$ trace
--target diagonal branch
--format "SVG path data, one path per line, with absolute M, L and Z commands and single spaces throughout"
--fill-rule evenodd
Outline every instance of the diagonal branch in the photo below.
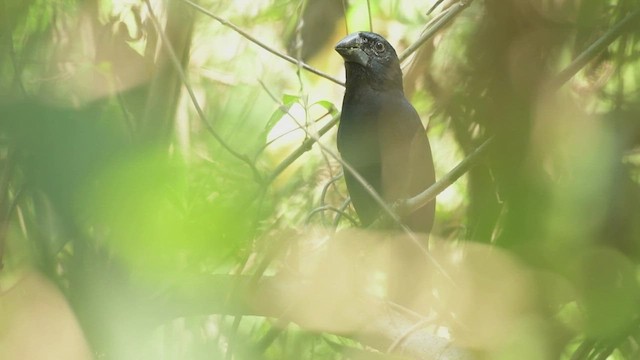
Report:
M 569 80 L 591 60 L 609 46 L 614 41 L 626 31 L 629 30 L 631 25 L 637 25 L 637 22 L 640 17 L 640 8 L 639 8 L 629 14 L 622 20 L 616 24 L 602 36 L 593 43 L 570 63 L 568 66 L 553 78 L 550 85 L 551 89 L 556 90 L 561 87 Z
M 254 37 L 237 26 L 230 22 L 216 15 L 197 4 L 189 0 L 181 0 L 185 3 L 202 13 L 216 20 L 221 24 L 230 28 L 245 38 L 250 41 L 271 53 L 293 64 L 301 67 L 310 72 L 327 79 L 339 85 L 344 86 L 344 83 L 337 79 L 301 61 L 274 49 Z
M 437 19 L 437 21 L 431 26 L 412 44 L 399 55 L 400 62 L 403 62 L 413 53 L 428 40 L 431 38 L 445 26 L 449 24 L 452 20 L 471 4 L 473 0 L 462 1 L 448 9 L 446 13 Z
M 266 180 L 267 185 L 272 182 L 288 167 L 295 162 L 298 158 L 311 149 L 313 145 L 316 141 L 316 139 L 311 137 L 307 137 L 299 147 L 291 153 L 277 166 Z M 334 127 L 338 122 L 340 118 L 340 113 L 336 113 L 324 126 L 318 130 L 317 138 L 321 137 Z
M 435 4 L 428 10 L 427 15 L 429 15 L 445 0 L 437 0 Z
M 468 156 L 461 161 L 457 166 L 435 183 L 421 193 L 394 206 L 400 214 L 409 214 L 419 209 L 427 204 L 434 199 L 439 194 L 447 188 L 479 162 L 479 160 L 488 150 L 495 137 L 490 137 Z

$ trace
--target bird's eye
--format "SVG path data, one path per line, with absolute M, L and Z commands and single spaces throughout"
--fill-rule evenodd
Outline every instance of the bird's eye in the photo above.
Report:
M 376 42 L 374 46 L 374 50 L 379 53 L 383 52 L 385 49 L 385 47 L 383 43 L 381 42 Z

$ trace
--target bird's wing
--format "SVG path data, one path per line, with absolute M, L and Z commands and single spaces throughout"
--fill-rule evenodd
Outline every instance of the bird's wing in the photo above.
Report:
M 393 202 L 400 199 L 405 199 L 416 195 L 434 183 L 435 179 L 433 161 L 430 146 L 418 114 L 409 102 L 403 97 L 394 101 L 389 101 L 389 105 L 384 111 L 384 116 L 380 116 L 379 132 L 378 136 L 380 145 L 382 193 L 387 202 Z M 413 229 L 419 231 L 429 231 L 433 222 L 434 202 L 419 210 L 407 219 L 408 225 Z
M 378 141 L 378 129 L 376 125 L 374 106 L 368 102 L 364 104 L 355 103 L 358 106 L 343 106 L 344 110 L 338 132 L 338 146 L 342 159 L 346 162 L 371 185 L 376 192 L 381 193 L 380 172 L 380 151 Z M 354 207 L 363 225 L 367 226 L 375 220 L 378 215 L 380 207 L 370 193 L 349 171 L 345 169 L 345 181 Z M 351 103 L 346 105 L 355 105 Z

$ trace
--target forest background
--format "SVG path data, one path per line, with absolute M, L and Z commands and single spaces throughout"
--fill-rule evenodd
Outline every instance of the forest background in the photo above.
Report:
M 633 359 L 640 358 L 640 60 L 640 2 L 633 0 L 468 0 L 464 1 L 360 0 L 0 0 L 0 359 Z M 438 182 L 424 196 L 437 199 L 436 224 L 426 247 L 418 235 L 359 228 L 349 202 L 334 141 L 345 78 L 342 60 L 332 47 L 349 32 L 371 30 L 383 34 L 401 55 L 406 95 L 419 112 L 431 142 Z M 402 280 L 422 291 L 410 308 L 388 301 L 389 270 L 406 261 L 408 253 L 416 253 L 428 272 L 404 274 Z

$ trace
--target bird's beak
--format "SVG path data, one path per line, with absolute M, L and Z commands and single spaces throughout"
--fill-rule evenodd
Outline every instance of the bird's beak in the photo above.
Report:
M 354 33 L 347 36 L 341 40 L 336 44 L 335 49 L 344 59 L 347 62 L 352 62 L 357 63 L 363 66 L 366 66 L 369 60 L 369 57 L 362 48 L 363 43 L 364 43 L 363 39 L 360 35 L 360 33 Z

